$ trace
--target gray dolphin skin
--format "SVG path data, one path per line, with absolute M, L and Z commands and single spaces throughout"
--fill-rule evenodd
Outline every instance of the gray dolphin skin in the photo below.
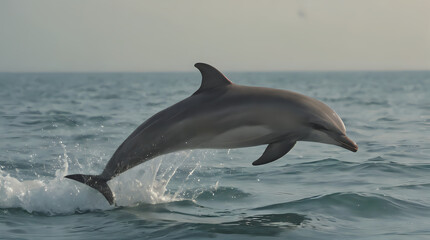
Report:
M 207 148 L 216 149 L 224 149 L 248 147 L 266 144 L 268 145 L 262 156 L 251 164 L 256 165 L 263 165 L 274 161 L 280 158 L 290 151 L 298 141 L 309 141 L 336 145 L 354 152 L 358 150 L 357 144 L 347 137 L 344 124 L 340 118 L 332 109 L 322 102 L 307 96 L 290 91 L 259 87 L 242 86 L 234 84 L 215 68 L 205 63 L 198 63 L 194 66 L 201 72 L 202 80 L 200 88 L 191 96 L 159 112 L 140 125 L 117 149 L 103 171 L 100 175 L 85 175 L 79 174 L 69 175 L 64 177 L 86 184 L 102 193 L 112 206 L 115 197 L 106 182 L 131 168 L 158 156 L 182 150 Z

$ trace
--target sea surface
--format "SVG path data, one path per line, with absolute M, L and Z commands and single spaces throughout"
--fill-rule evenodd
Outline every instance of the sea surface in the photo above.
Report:
M 309 72 L 225 73 L 234 83 L 292 90 L 319 99 L 333 108 L 344 121 L 348 134 L 359 146 L 358 152 L 354 153 L 339 147 L 316 143 L 300 142 L 284 157 L 272 163 L 256 167 L 250 164 L 264 152 L 265 146 L 237 149 L 213 150 L 207 149 L 178 152 L 162 156 L 140 165 L 111 180 L 109 184 L 117 198 L 117 206 L 110 206 L 101 194 L 85 185 L 63 177 L 70 173 L 99 174 L 115 150 L 136 127 L 157 112 L 191 95 L 200 85 L 201 75 L 196 71 L 188 73 L 0 73 L 0 239 L 373 239 L 430 239 L 430 72 Z

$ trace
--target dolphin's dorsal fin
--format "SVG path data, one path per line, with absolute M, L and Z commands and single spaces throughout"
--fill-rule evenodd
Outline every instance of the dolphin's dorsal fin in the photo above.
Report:
M 232 84 L 232 82 L 219 71 L 213 67 L 207 64 L 203 63 L 196 63 L 194 66 L 201 72 L 202 78 L 201 87 L 193 94 L 197 94 L 203 91 Z

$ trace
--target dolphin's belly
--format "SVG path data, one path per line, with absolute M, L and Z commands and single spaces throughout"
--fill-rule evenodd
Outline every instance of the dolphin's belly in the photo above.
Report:
M 254 146 L 269 143 L 274 134 L 274 131 L 268 127 L 263 125 L 253 125 L 251 126 L 241 126 L 234 128 L 226 130 L 216 135 L 206 136 L 205 139 L 197 139 L 193 142 L 196 142 L 199 148 L 233 148 Z

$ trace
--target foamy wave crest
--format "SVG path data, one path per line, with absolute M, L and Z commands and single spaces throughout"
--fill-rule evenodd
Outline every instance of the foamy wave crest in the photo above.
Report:
M 69 214 L 80 212 L 109 210 L 115 208 L 115 206 L 110 206 L 104 197 L 97 191 L 83 184 L 64 178 L 69 173 L 69 159 L 64 145 L 64 153 L 60 160 L 64 162 L 62 168 L 56 171 L 55 178 L 40 177 L 34 180 L 20 180 L 1 170 L 0 171 L 0 209 L 16 208 L 23 209 L 30 213 L 36 212 L 50 215 Z M 172 178 L 185 160 L 189 158 L 190 152 L 181 152 L 154 160 L 148 162 L 141 166 L 132 169 L 108 182 L 108 183 L 115 195 L 117 206 L 135 206 L 141 203 L 159 203 L 183 200 L 181 192 L 183 188 L 180 186 L 175 190 L 169 190 L 167 187 Z M 188 169 L 187 174 L 183 179 L 188 180 L 200 163 L 196 160 L 195 166 Z
M 53 179 L 42 179 L 22 181 L 0 171 L 0 208 L 21 208 L 31 213 L 36 212 L 45 213 L 50 215 L 63 214 L 93 210 L 105 210 L 111 208 L 104 200 L 98 196 L 96 192 L 68 181 L 68 180 L 58 176 Z

